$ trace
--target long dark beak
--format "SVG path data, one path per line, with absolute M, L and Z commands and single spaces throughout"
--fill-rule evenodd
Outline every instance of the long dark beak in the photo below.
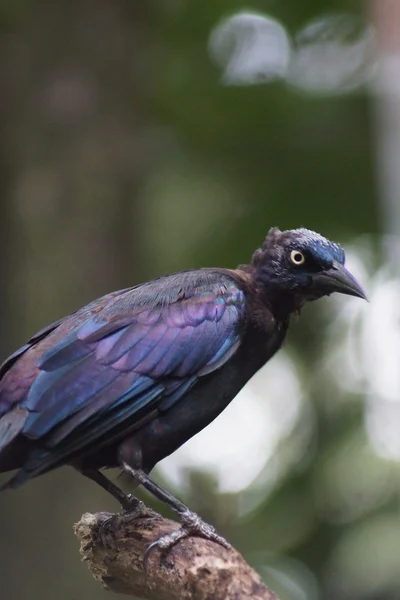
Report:
M 366 293 L 351 273 L 342 265 L 339 262 L 335 261 L 330 269 L 316 273 L 312 277 L 313 280 L 312 289 L 318 292 L 322 295 L 327 295 L 334 292 L 350 295 L 368 300 Z

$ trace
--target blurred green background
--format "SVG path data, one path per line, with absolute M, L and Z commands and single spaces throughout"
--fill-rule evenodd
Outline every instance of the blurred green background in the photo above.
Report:
M 244 4 L 233 0 L 152 1 L 112 0 L 0 0 L 0 352 L 3 359 L 39 328 L 106 292 L 176 270 L 200 266 L 234 266 L 247 261 L 272 224 L 285 228 L 305 226 L 344 244 L 351 267 L 370 294 L 370 305 L 351 298 L 332 298 L 306 307 L 300 321 L 295 318 L 284 349 L 260 372 L 217 421 L 158 467 L 154 475 L 227 537 L 284 600 L 398 600 L 400 596 L 400 295 L 398 258 L 400 231 L 400 14 L 398 0 L 264 0 Z M 0 497 L 0 600 L 96 600 L 118 597 L 100 589 L 81 562 L 71 525 L 86 511 L 117 510 L 116 503 L 97 487 L 66 467 Z M 129 490 L 129 479 L 119 481 Z

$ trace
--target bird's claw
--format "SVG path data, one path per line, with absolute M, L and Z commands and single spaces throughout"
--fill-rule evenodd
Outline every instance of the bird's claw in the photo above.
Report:
M 100 525 L 98 533 L 98 537 L 100 542 L 105 548 L 109 550 L 112 546 L 111 542 L 110 537 L 112 537 L 111 533 L 108 529 L 112 522 L 114 517 L 110 516 L 111 517 L 106 518 Z
M 130 513 L 141 512 L 145 507 L 142 501 L 141 501 L 136 497 L 132 494 L 125 494 L 123 498 L 120 501 L 121 506 L 125 513 Z
M 145 551 L 143 562 L 145 570 L 147 573 L 149 557 L 152 552 L 157 549 L 164 553 L 168 552 L 178 541 L 190 536 L 196 536 L 204 538 L 219 544 L 227 549 L 232 549 L 232 546 L 221 536 L 217 532 L 214 527 L 204 521 L 194 512 L 188 510 L 180 514 L 181 528 L 170 533 L 162 536 L 150 544 Z
M 121 505 L 124 510 L 123 516 L 124 516 L 134 519 L 142 517 L 153 517 L 153 512 L 143 502 L 131 494 L 127 494 L 121 502 Z M 112 515 L 102 522 L 99 529 L 99 538 L 102 545 L 106 548 L 110 549 L 111 547 L 110 538 L 112 538 L 112 532 L 108 529 L 116 515 Z
M 187 510 L 179 516 L 183 528 L 186 533 L 185 538 L 189 535 L 199 536 L 214 542 L 230 550 L 232 547 L 223 537 L 219 535 L 214 527 L 201 519 L 194 511 Z

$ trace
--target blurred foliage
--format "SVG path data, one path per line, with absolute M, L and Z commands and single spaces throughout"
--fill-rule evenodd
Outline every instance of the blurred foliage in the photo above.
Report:
M 379 239 L 383 232 L 374 174 L 373 111 L 366 87 L 351 94 L 311 95 L 287 86 L 282 80 L 251 86 L 221 86 L 221 73 L 208 51 L 209 34 L 224 17 L 246 8 L 236 0 L 135 2 L 120 0 L 39 2 L 2 0 L 0 7 L 1 78 L 0 145 L 1 354 L 5 357 L 41 326 L 102 294 L 169 271 L 205 265 L 233 265 L 247 261 L 272 224 L 286 229 L 303 225 L 346 243 L 367 232 L 375 237 L 374 252 L 379 265 Z M 300 423 L 277 447 L 277 458 L 285 465 L 274 478 L 270 465 L 249 488 L 238 493 L 220 493 L 214 475 L 193 469 L 185 475 L 185 485 L 173 490 L 225 534 L 285 600 L 393 600 L 399 597 L 398 464 L 377 456 L 366 438 L 363 423 L 366 395 L 351 392 L 339 401 L 333 380 L 317 374 L 328 351 L 324 338 L 334 312 L 318 305 L 307 308 L 290 333 L 287 350 L 301 378 L 305 398 Z M 39 600 L 107 597 L 81 565 L 71 526 L 83 512 L 117 508 L 102 491 L 66 468 L 1 497 L 0 552 L 2 599 L 7 600 Z M 365 3 L 353 0 L 312 0 L 276 2 L 257 1 L 250 8 L 282 22 L 291 36 L 306 23 L 326 13 L 349 11 L 365 19 Z

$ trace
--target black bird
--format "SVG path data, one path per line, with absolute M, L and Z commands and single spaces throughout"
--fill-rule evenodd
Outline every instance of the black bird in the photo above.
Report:
M 125 494 L 98 470 L 120 466 L 155 496 L 168 504 L 179 515 L 182 527 L 171 535 L 157 539 L 151 547 L 168 548 L 179 539 L 193 533 L 229 545 L 214 529 L 152 480 L 148 475 L 158 461 L 169 455 L 218 416 L 246 383 L 282 345 L 292 313 L 299 312 L 304 303 L 337 292 L 365 298 L 366 294 L 344 265 L 345 257 L 342 247 L 307 229 L 283 231 L 273 227 L 249 264 L 236 269 L 208 268 L 181 272 L 109 294 L 40 331 L 4 362 L 0 369 L 0 472 L 20 469 L 3 488 L 16 488 L 30 479 L 65 464 L 71 465 L 106 489 L 128 510 L 142 511 L 143 505 L 135 497 Z

